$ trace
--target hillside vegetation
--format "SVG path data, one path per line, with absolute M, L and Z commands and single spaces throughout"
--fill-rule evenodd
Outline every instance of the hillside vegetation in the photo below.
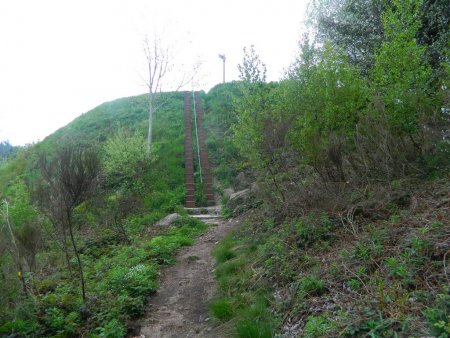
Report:
M 105 103 L 80 117 L 35 146 L 21 150 L 16 157 L 0 167 L 2 204 L 1 213 L 0 270 L 0 335 L 13 336 L 84 336 L 121 337 L 134 328 L 131 321 L 144 313 L 147 296 L 156 291 L 159 267 L 172 263 L 177 248 L 191 244 L 194 237 L 203 232 L 207 226 L 185 216 L 170 228 L 151 227 L 157 220 L 174 211 L 187 215 L 181 207 L 184 202 L 183 115 L 183 95 L 178 93 L 164 93 L 159 97 L 160 107 L 155 117 L 154 144 L 151 159 L 145 156 L 144 131 L 147 127 L 146 95 L 132 97 Z
M 242 218 L 243 224 L 215 249 L 216 275 L 220 293 L 210 304 L 211 313 L 222 326 L 237 337 L 450 337 L 449 257 L 450 243 L 450 144 L 446 136 L 450 126 L 449 103 L 449 46 L 435 49 L 449 33 L 447 26 L 434 25 L 434 39 L 422 36 L 439 14 L 432 18 L 425 9 L 449 8 L 442 2 L 422 2 L 412 0 L 387 2 L 369 1 L 341 1 L 326 9 L 319 6 L 325 2 L 315 2 L 317 12 L 311 14 L 318 34 L 315 41 L 305 38 L 300 46 L 299 56 L 281 82 L 265 83 L 265 67 L 253 47 L 244 51 L 244 59 L 240 68 L 242 81 L 214 87 L 207 95 L 210 148 L 214 150 L 215 173 L 220 182 L 220 189 L 250 190 L 239 199 L 225 200 L 227 216 Z M 448 23 L 449 17 L 439 18 Z
M 218 85 L 202 95 L 209 153 L 216 182 L 216 192 L 222 194 L 223 216 L 237 219 L 240 225 L 214 248 L 218 292 L 208 305 L 214 322 L 225 335 L 241 337 L 450 337 L 450 175 L 450 39 L 449 1 L 316 0 L 311 5 L 309 29 L 315 34 L 302 38 L 298 53 L 281 81 L 266 83 L 266 67 L 253 46 L 244 49 L 239 81 Z M 105 103 L 85 114 L 36 145 L 19 149 L 0 165 L 0 335 L 11 337 L 121 337 L 137 333 L 133 324 L 145 311 L 149 295 L 156 291 L 160 268 L 173 263 L 177 248 L 192 244 L 195 237 L 206 231 L 206 225 L 187 217 L 184 207 L 183 94 L 161 93 L 156 103 L 153 152 L 146 156 L 147 97 L 143 95 Z M 168 228 L 155 226 L 159 219 L 175 211 L 183 217 Z M 241 191 L 238 198 L 229 196 L 234 191 Z M 196 198 L 198 202 L 205 198 L 199 193 Z

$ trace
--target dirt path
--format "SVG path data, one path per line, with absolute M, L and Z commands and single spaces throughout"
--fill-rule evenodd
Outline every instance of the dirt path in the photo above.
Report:
M 234 223 L 223 221 L 217 226 L 212 226 L 205 234 L 198 238 L 192 246 L 184 248 L 178 255 L 176 264 L 168 268 L 163 272 L 160 287 L 155 295 L 150 298 L 148 314 L 140 323 L 141 327 L 140 335 L 149 338 L 171 337 L 175 338 L 188 337 L 204 337 L 219 338 L 228 336 L 219 329 L 214 327 L 208 311 L 208 301 L 214 294 L 215 290 L 214 271 L 214 263 L 211 254 L 212 249 L 217 242 L 224 238 L 226 234 L 231 228 Z

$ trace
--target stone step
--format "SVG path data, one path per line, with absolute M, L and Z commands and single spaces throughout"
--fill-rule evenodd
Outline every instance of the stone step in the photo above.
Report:
M 190 216 L 201 220 L 206 219 L 217 219 L 221 218 L 221 216 L 216 214 L 195 214 Z
M 204 214 L 211 215 L 221 215 L 221 207 L 219 206 L 209 206 L 207 207 L 185 208 L 189 215 L 206 215 Z
M 218 224 L 223 220 L 221 216 L 220 215 L 208 214 L 199 214 L 197 215 L 191 215 L 191 217 L 195 218 L 200 221 L 207 224 Z
M 200 221 L 206 224 L 215 225 L 217 225 L 221 223 L 222 221 L 222 219 L 204 219 L 200 220 Z

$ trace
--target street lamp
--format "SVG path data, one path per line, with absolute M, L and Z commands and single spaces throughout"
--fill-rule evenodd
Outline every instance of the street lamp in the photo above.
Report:
M 219 54 L 219 56 L 218 54 L 219 58 L 223 60 L 223 83 L 225 83 L 225 63 L 226 59 L 225 54 Z

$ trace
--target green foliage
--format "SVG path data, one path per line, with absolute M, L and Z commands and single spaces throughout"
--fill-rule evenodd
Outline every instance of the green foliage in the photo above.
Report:
M 9 322 L 5 323 L 0 326 L 0 334 L 5 334 L 3 335 L 12 334 L 17 334 L 21 336 L 29 336 L 36 332 L 39 326 L 37 322 L 33 321 L 23 320 L 16 320 Z
M 266 66 L 260 59 L 254 48 L 254 45 L 251 45 L 249 51 L 245 46 L 243 49 L 244 55 L 242 65 L 240 64 L 238 65 L 239 75 L 240 80 L 248 83 L 265 82 L 266 80 Z
M 107 140 L 103 148 L 104 155 L 103 158 L 103 167 L 109 183 L 114 186 L 122 186 L 125 184 L 130 184 L 134 185 L 139 184 L 136 180 L 142 177 L 143 173 L 148 170 L 148 166 L 145 151 L 146 147 L 145 140 L 140 134 L 129 135 L 123 130 L 119 130 L 115 135 Z
M 221 321 L 226 321 L 230 320 L 233 316 L 233 307 L 229 300 L 225 298 L 221 299 L 217 299 L 212 301 L 209 305 L 210 312 L 211 312 L 213 316 Z
M 255 271 L 250 268 L 256 261 L 265 259 L 260 254 L 256 245 L 250 246 L 245 237 L 230 234 L 215 248 L 213 253 L 216 258 L 216 277 L 218 282 L 221 298 L 217 299 L 210 304 L 210 311 L 213 316 L 224 322 L 233 323 L 235 334 L 239 337 L 272 337 L 275 320 L 269 309 L 270 304 L 268 300 L 270 297 L 270 292 L 266 283 L 260 279 L 256 279 Z
M 324 281 L 319 278 L 315 276 L 306 276 L 301 278 L 298 282 L 298 293 L 301 298 L 311 296 L 319 296 L 323 294 L 326 290 Z
M 430 330 L 433 335 L 440 338 L 445 338 L 450 336 L 450 305 L 449 287 L 447 286 L 443 288 L 442 292 L 438 293 L 433 307 L 430 307 L 424 310 L 424 314 L 429 322 Z
M 236 333 L 239 338 L 269 338 L 273 337 L 272 333 L 272 329 L 270 323 L 266 322 L 255 322 L 254 319 L 244 319 L 237 322 L 236 327 Z
M 9 210 L 10 221 L 15 225 L 15 229 L 19 231 L 27 224 L 31 224 L 37 221 L 38 217 L 38 211 L 31 205 L 30 196 L 28 189 L 22 179 L 17 178 L 9 188 L 6 192 L 6 194 L 11 201 L 10 205 Z
M 298 240 L 297 245 L 303 248 L 312 246 L 317 243 L 322 241 L 329 240 L 331 236 L 333 225 L 331 221 L 326 213 L 312 213 L 307 216 L 298 220 L 294 226 L 297 232 Z
M 232 250 L 233 242 L 230 238 L 226 238 L 228 239 L 222 241 L 220 246 L 216 246 L 213 250 L 213 254 L 215 258 L 218 263 L 223 263 L 227 261 L 236 257 L 236 255 Z
M 100 338 L 118 338 L 125 337 L 126 333 L 126 331 L 124 327 L 117 319 L 110 320 L 107 324 L 102 327 L 98 329 Z
M 352 63 L 358 66 L 365 76 L 369 73 L 373 65 L 375 55 L 384 39 L 383 28 L 383 14 L 392 2 L 380 0 L 360 0 L 356 1 L 350 0 L 314 0 L 310 7 L 309 20 L 312 29 L 316 31 L 316 37 L 320 42 L 331 41 L 336 45 L 344 49 L 349 56 Z M 444 0 L 424 0 L 420 8 L 420 16 L 416 20 L 422 22 L 422 26 L 417 33 L 416 38 L 421 45 L 427 47 L 426 56 L 427 62 L 431 64 L 435 72 L 435 76 L 440 76 L 442 62 L 445 58 L 445 51 L 449 38 L 449 30 L 450 18 L 447 14 L 450 10 L 450 4 Z
M 380 114 L 385 116 L 393 133 L 401 136 L 418 134 L 420 130 L 421 123 L 428 114 L 427 108 L 431 105 L 427 90 L 431 77 L 431 68 L 423 60 L 425 48 L 418 45 L 415 38 L 422 22 L 418 19 L 422 2 L 418 0 L 408 0 L 406 1 L 393 1 L 392 5 L 383 15 L 384 34 L 386 39 L 376 55 L 373 71 L 374 95 L 379 97 L 383 101 L 384 105 Z
M 215 86 L 208 93 L 205 98 L 205 108 L 204 125 L 207 132 L 207 143 L 211 164 L 212 162 L 214 176 L 222 183 L 225 188 L 233 185 L 233 181 L 238 171 L 242 166 L 242 161 L 238 151 L 235 145 L 231 140 L 232 139 L 231 126 L 237 122 L 237 118 L 234 105 L 236 100 L 243 95 L 241 83 L 235 82 Z
M 363 107 L 367 97 L 365 82 L 361 79 L 356 70 L 351 66 L 343 55 L 327 43 L 320 52 L 316 51 L 318 60 L 316 64 L 312 66 L 307 62 L 300 66 L 300 79 L 304 85 L 299 88 L 302 92 L 303 116 L 298 120 L 300 136 L 299 144 L 303 141 L 310 142 L 302 149 L 311 151 L 312 142 L 316 139 L 326 141 L 326 135 L 333 132 L 336 136 L 347 138 L 350 142 L 354 133 L 359 111 Z
M 62 330 L 64 327 L 65 321 L 64 314 L 60 309 L 53 307 L 54 308 L 49 308 L 46 310 L 45 319 L 46 324 L 52 329 L 56 331 Z
M 389 273 L 393 276 L 396 277 L 401 278 L 405 278 L 408 276 L 408 272 L 405 266 L 397 261 L 395 258 L 390 257 L 386 259 L 385 264 L 387 265 Z
M 28 224 L 42 224 L 44 244 L 36 257 L 37 268 L 33 276 L 25 274 L 27 286 L 32 287 L 33 299 L 23 296 L 12 257 L 4 254 L 3 235 L 0 242 L 0 271 L 2 278 L 0 282 L 0 321 L 1 335 L 65 336 L 122 337 L 126 334 L 126 322 L 143 314 L 148 295 L 156 291 L 159 265 L 173 262 L 176 250 L 182 246 L 191 244 L 194 238 L 206 230 L 207 225 L 185 217 L 170 229 L 153 229 L 151 225 L 167 214 L 175 211 L 185 213 L 181 206 L 184 202 L 183 131 L 183 104 L 182 95 L 178 93 L 163 93 L 158 98 L 160 108 L 154 117 L 154 138 L 156 146 L 151 160 L 145 159 L 142 135 L 146 125 L 146 95 L 128 98 L 106 103 L 85 114 L 32 148 L 21 150 L 16 157 L 0 167 L 0 195 L 8 200 L 11 223 L 17 223 L 13 229 L 17 239 L 26 238 Z M 74 143 L 95 146 L 96 151 L 101 150 L 104 183 L 89 200 L 85 201 L 74 210 L 73 231 L 83 263 L 87 293 L 87 301 L 85 306 L 77 292 L 78 282 L 66 268 L 61 250 L 53 238 L 61 238 L 64 227 L 52 228 L 44 216 L 31 205 L 27 184 L 35 188 L 41 177 L 35 170 L 36 152 L 47 154 L 48 161 L 53 161 L 55 150 L 60 146 Z M 68 264 L 73 268 L 75 261 L 71 256 Z M 152 237 L 147 237 L 150 230 Z
M 311 338 L 322 337 L 326 337 L 334 327 L 333 321 L 332 323 L 326 314 L 317 316 L 309 316 L 305 325 L 304 332 L 304 337 Z

